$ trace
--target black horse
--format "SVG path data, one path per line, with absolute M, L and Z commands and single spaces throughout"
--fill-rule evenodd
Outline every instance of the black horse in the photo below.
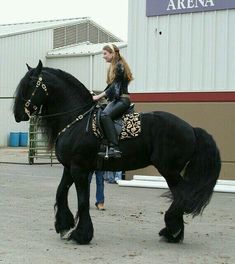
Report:
M 100 139 L 95 136 L 91 128 L 90 118 L 95 104 L 90 93 L 83 84 L 71 75 L 61 70 L 43 67 L 41 60 L 35 69 L 28 66 L 28 71 L 19 83 L 15 96 L 14 109 L 15 122 L 27 121 L 31 115 L 41 115 L 43 125 L 51 145 L 55 144 L 56 154 L 58 159 L 64 167 L 63 175 L 56 194 L 55 215 L 55 230 L 62 235 L 67 232 L 67 238 L 72 239 L 81 244 L 86 244 L 90 242 L 93 236 L 93 226 L 89 212 L 89 188 L 88 177 L 89 173 L 97 169 L 97 155 L 100 145 Z M 119 159 L 110 158 L 102 163 L 102 170 L 131 170 L 145 167 L 149 165 L 154 165 L 166 180 L 169 187 L 172 200 L 172 204 L 165 214 L 165 227 L 158 233 L 169 242 L 179 242 L 183 240 L 184 234 L 184 225 L 183 214 L 190 214 L 195 216 L 201 213 L 210 200 L 212 193 L 220 172 L 221 164 L 219 151 L 211 135 L 201 128 L 194 128 L 181 119 L 167 112 L 156 111 L 147 113 L 141 113 L 141 134 L 137 137 L 120 141 L 120 148 L 123 156 Z M 68 206 L 68 190 L 74 182 L 78 201 L 78 210 L 75 219 Z

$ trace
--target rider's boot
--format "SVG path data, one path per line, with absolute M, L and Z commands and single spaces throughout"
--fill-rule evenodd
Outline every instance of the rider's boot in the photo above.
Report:
M 118 144 L 118 140 L 116 132 L 113 121 L 109 115 L 105 115 L 101 117 L 102 124 L 105 135 L 109 143 L 109 147 L 107 151 L 105 152 L 98 152 L 98 155 L 107 158 L 111 157 L 116 158 L 120 158 L 121 156 L 121 152 L 119 149 Z

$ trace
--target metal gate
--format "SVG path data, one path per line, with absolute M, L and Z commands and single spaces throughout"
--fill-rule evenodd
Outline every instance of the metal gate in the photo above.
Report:
M 34 116 L 30 118 L 29 135 L 29 145 L 28 160 L 30 165 L 31 165 L 35 163 L 35 159 L 43 159 L 44 161 L 49 159 L 52 166 L 53 160 L 57 161 L 54 149 L 50 150 L 48 150 L 48 142 L 43 132 L 43 129 L 39 125 L 41 121 L 41 117 Z

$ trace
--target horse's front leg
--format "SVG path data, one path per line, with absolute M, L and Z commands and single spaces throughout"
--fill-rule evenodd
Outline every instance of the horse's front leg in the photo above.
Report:
M 61 234 L 61 238 L 62 237 L 75 225 L 74 220 L 73 214 L 71 212 L 68 205 L 68 193 L 69 189 L 73 183 L 73 179 L 71 176 L 70 171 L 66 168 L 64 168 L 64 169 L 61 181 L 58 187 L 56 195 L 55 212 L 55 226 L 56 232 Z
M 75 185 L 77 193 L 78 205 L 77 218 L 78 218 L 76 226 L 74 230 L 70 233 L 69 238 L 70 239 L 75 240 L 77 243 L 82 244 L 88 244 L 91 240 L 93 236 L 93 226 L 90 215 L 89 210 L 89 183 L 88 179 L 89 173 L 88 171 L 85 171 L 79 167 L 75 165 L 74 164 L 71 168 L 71 174 L 73 178 Z

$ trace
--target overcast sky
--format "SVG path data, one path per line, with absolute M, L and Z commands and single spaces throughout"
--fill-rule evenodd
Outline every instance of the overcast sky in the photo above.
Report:
M 14 23 L 36 21 L 68 18 L 85 17 L 89 17 L 106 29 L 123 40 L 127 42 L 128 14 L 128 0 L 60 0 L 7 0 L 1 1 L 0 16 L 0 24 Z

